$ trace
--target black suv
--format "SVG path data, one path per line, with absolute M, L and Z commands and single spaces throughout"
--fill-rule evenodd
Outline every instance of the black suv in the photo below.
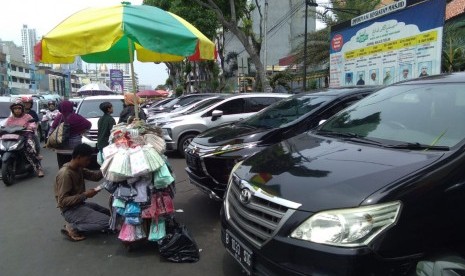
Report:
M 263 275 L 406 275 L 413 272 L 418 261 L 446 251 L 464 250 L 465 231 L 465 72 L 421 78 L 388 86 L 365 98 L 337 114 L 315 129 L 271 146 L 239 163 L 233 168 L 222 210 L 222 241 L 227 249 L 248 272 Z
M 213 128 L 202 133 L 192 140 L 185 154 L 187 166 L 186 171 L 191 182 L 214 199 L 222 200 L 225 192 L 228 178 L 232 168 L 239 161 L 261 150 L 265 147 L 306 131 L 317 126 L 320 121 L 328 118 L 341 110 L 375 91 L 380 86 L 364 86 L 360 87 L 354 87 L 326 89 L 313 93 L 302 93 L 283 100 L 244 120 Z

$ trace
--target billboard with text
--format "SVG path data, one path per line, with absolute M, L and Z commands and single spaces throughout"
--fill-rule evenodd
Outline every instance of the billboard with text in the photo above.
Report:
M 374 11 L 355 17 L 351 21 L 334 26 L 331 31 L 330 60 L 330 87 L 337 87 L 351 85 L 373 85 L 388 84 L 412 78 L 440 73 L 441 67 L 442 40 L 445 10 L 445 0 L 437 0 L 417 1 L 401 0 Z
M 124 88 L 123 75 L 123 71 L 118 69 L 110 69 L 110 86 L 111 90 L 118 94 L 123 93 Z

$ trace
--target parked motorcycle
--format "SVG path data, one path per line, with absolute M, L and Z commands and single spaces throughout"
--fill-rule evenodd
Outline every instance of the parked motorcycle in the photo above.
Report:
M 26 139 L 25 133 L 30 131 L 21 126 L 15 126 L 11 127 L 2 127 L 0 130 L 0 143 L 1 165 L 1 172 L 3 181 L 6 186 L 13 184 L 17 176 L 22 175 L 33 174 L 34 172 L 33 168 L 27 160 L 25 147 Z

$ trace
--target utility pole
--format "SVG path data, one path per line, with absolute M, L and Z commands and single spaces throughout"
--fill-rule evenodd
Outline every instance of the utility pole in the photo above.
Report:
M 304 52 L 303 71 L 303 92 L 307 91 L 306 90 L 306 85 L 307 79 L 306 81 L 307 69 L 306 61 L 307 59 L 307 33 L 308 9 L 308 2 L 309 1 L 305 0 L 305 15 L 304 40 Z
M 303 71 L 303 91 L 306 91 L 306 87 L 307 79 L 306 80 L 307 74 L 307 34 L 308 10 L 308 6 L 316 7 L 319 5 L 316 3 L 312 1 L 314 0 L 305 0 L 305 26 L 304 33 L 305 31 L 304 38 L 304 52 Z
M 268 10 L 268 0 L 265 0 L 264 26 L 264 63 L 265 75 L 267 75 L 267 36 L 268 30 L 267 26 Z M 268 88 L 269 87 L 265 87 L 265 91 L 267 92 Z

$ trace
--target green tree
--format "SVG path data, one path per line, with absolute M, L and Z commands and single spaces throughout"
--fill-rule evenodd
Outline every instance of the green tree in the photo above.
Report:
M 211 11 L 203 7 L 196 4 L 191 0 L 145 0 L 142 2 L 146 5 L 155 6 L 178 15 L 193 25 L 207 37 L 213 41 L 216 36 L 217 29 L 220 25 L 216 18 L 215 14 Z M 185 79 L 190 79 L 188 75 L 192 72 L 195 82 L 195 87 L 200 88 L 201 84 L 199 79 L 206 80 L 213 78 L 214 72 L 208 70 L 210 68 L 207 61 L 195 62 L 184 61 L 181 63 L 165 63 L 170 72 L 169 77 L 174 86 L 183 84 Z
M 292 74 L 287 71 L 282 71 L 284 72 L 278 72 L 269 77 L 269 83 L 271 87 L 271 88 L 275 89 L 279 86 L 280 86 L 284 87 L 288 92 L 289 90 L 290 92 L 291 88 L 289 84 L 292 80 L 293 78 Z
M 444 30 L 443 48 L 442 57 L 442 72 L 448 72 L 461 71 L 465 70 L 465 21 L 457 21 L 455 22 L 451 22 L 446 24 Z
M 309 67 L 325 67 L 321 69 L 327 70 L 329 66 L 329 59 L 330 31 L 331 26 L 332 26 L 351 19 L 359 14 L 363 14 L 373 10 L 380 4 L 381 0 L 348 0 L 344 1 L 336 0 L 330 0 L 329 3 L 324 6 L 325 7 L 323 11 L 317 10 L 315 12 L 316 19 L 325 23 L 326 27 L 317 31 L 307 33 L 307 46 L 306 65 Z M 295 64 L 299 64 L 303 63 L 304 57 L 304 41 L 294 50 L 295 60 Z
M 191 0 L 198 4 L 214 12 L 218 20 L 222 25 L 224 29 L 229 31 L 234 34 L 244 47 L 249 56 L 251 61 L 255 66 L 257 73 L 258 81 L 255 88 L 256 89 L 267 86 L 267 80 L 264 66 L 260 59 L 260 54 L 263 37 L 263 28 L 261 27 L 258 36 L 252 29 L 252 12 L 257 9 L 260 16 L 259 25 L 262 26 L 263 16 L 262 8 L 258 0 L 253 1 L 241 0 Z

